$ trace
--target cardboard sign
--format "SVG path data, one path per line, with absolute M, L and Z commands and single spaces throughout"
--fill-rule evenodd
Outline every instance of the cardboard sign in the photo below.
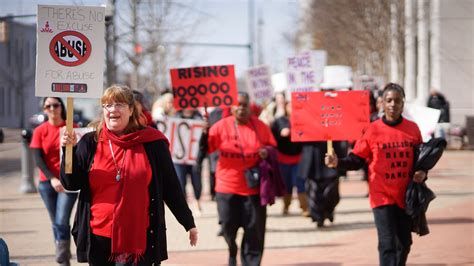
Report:
M 428 142 L 431 136 L 435 131 L 440 115 L 440 110 L 423 106 L 421 106 L 414 104 L 410 104 L 406 103 L 404 107 L 403 116 L 404 117 L 416 123 L 420 130 L 423 140 L 423 142 Z
M 157 127 L 168 139 L 170 143 L 170 150 L 172 157 L 174 163 L 193 165 L 196 163 L 199 145 L 199 141 L 204 127 L 204 122 L 191 119 L 169 118 L 164 121 L 157 121 Z
M 315 91 L 319 90 L 321 83 L 323 79 L 323 72 L 327 62 L 327 56 L 326 51 L 314 50 L 316 51 L 307 51 L 297 55 L 287 58 L 287 82 L 288 88 L 291 92 L 296 91 Z
M 292 99 L 291 128 L 291 140 L 296 142 L 303 141 L 351 140 L 355 140 L 361 137 L 363 130 L 369 125 L 370 121 L 369 95 L 368 91 L 322 91 L 320 92 L 292 92 Z
M 177 110 L 186 109 L 208 106 L 222 107 L 226 106 L 237 105 L 237 88 L 233 65 L 222 65 L 220 66 L 204 66 L 187 68 L 175 69 L 170 70 L 174 99 L 174 106 Z
M 101 98 L 103 90 L 103 82 L 105 39 L 105 7 L 99 7 L 45 5 L 38 5 L 37 28 L 37 50 L 36 83 L 35 95 L 39 97 L 65 97 L 88 98 Z
M 258 103 L 262 103 L 271 99 L 273 95 L 272 81 L 269 67 L 265 65 L 253 67 L 247 70 L 246 75 L 247 86 L 249 93 L 251 101 Z

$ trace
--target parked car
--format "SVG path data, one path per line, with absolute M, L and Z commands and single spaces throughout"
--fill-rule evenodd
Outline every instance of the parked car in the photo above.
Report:
M 46 115 L 44 113 L 40 112 L 33 115 L 29 118 L 30 127 L 35 128 L 48 119 Z M 73 120 L 78 126 L 79 127 L 86 127 L 90 122 L 91 121 L 83 117 L 83 114 L 81 110 L 74 110 L 74 113 Z

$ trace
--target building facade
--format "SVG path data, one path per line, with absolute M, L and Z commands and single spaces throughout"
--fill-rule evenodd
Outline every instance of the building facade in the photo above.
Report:
M 430 2 L 433 5 L 438 5 L 431 8 L 432 13 L 431 26 L 432 30 L 431 63 L 431 88 L 441 91 L 446 97 L 450 103 L 451 111 L 451 122 L 462 125 L 466 123 L 466 116 L 474 116 L 474 0 L 438 0 Z
M 11 18 L 0 22 L 5 23 L 3 27 L 6 32 L 0 43 L 0 127 L 19 128 L 24 128 L 29 127 L 28 119 L 40 109 L 38 98 L 35 97 L 35 92 L 34 88 L 35 80 L 36 54 L 36 26 L 33 24 L 25 24 L 14 22 Z

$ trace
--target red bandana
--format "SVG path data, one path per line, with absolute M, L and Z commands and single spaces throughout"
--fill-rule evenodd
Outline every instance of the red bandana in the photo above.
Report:
M 140 258 L 144 255 L 146 250 L 147 228 L 149 224 L 148 211 L 149 200 L 147 179 L 143 176 L 137 176 L 136 172 L 143 172 L 143 169 L 150 168 L 149 162 L 144 148 L 143 143 L 149 142 L 161 139 L 167 140 L 165 136 L 159 131 L 150 127 L 135 132 L 120 136 L 117 136 L 108 130 L 104 125 L 104 129 L 102 130 L 101 139 L 105 141 L 111 140 L 112 143 L 122 148 L 127 150 L 124 161 L 128 162 L 124 168 L 122 173 L 123 177 L 120 181 L 120 185 L 116 199 L 114 214 L 112 225 L 112 243 L 110 260 L 121 263 L 132 262 L 138 262 Z

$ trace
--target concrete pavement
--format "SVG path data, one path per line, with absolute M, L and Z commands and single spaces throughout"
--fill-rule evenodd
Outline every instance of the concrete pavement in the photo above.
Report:
M 378 265 L 376 232 L 374 227 L 372 214 L 366 196 L 367 189 L 358 172 L 351 172 L 347 180 L 341 181 L 341 201 L 336 210 L 335 222 L 323 229 L 317 229 L 310 219 L 299 216 L 299 212 L 296 199 L 294 199 L 289 216 L 280 215 L 282 207 L 280 200 L 268 209 L 267 229 L 263 265 Z M 408 265 L 474 265 L 474 151 L 447 151 L 434 170 L 430 171 L 428 185 L 438 196 L 431 204 L 427 215 L 431 233 L 426 236 L 420 237 L 413 235 L 413 245 L 408 261 Z M 8 131 L 6 142 L 0 145 L 0 235 L 8 243 L 11 259 L 21 265 L 54 265 L 54 247 L 51 227 L 47 212 L 38 194 L 23 194 L 19 193 L 20 181 L 20 145 L 14 131 Z M 227 261 L 227 252 L 224 240 L 216 235 L 218 231 L 216 205 L 210 199 L 206 193 L 203 197 L 203 210 L 201 216 L 195 218 L 199 233 L 199 241 L 197 247 L 189 247 L 187 234 L 176 221 L 170 212 L 167 212 L 167 228 L 169 259 L 162 265 L 224 265 Z M 204 181 L 204 193 L 208 192 L 207 181 Z M 190 198 L 191 209 L 194 204 Z

